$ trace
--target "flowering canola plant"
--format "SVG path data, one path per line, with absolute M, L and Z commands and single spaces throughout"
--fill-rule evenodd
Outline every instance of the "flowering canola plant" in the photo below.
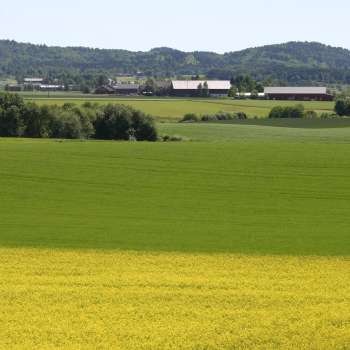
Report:
M 69 250 L 50 249 L 0 248 L 0 349 L 160 349 L 345 349 L 350 345 L 350 258 L 336 257 L 249 256 L 229 254 L 196 254 L 153 252 Z

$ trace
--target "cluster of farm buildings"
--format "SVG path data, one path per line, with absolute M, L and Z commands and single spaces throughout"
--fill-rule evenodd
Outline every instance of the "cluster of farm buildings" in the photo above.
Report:
M 174 80 L 169 82 L 169 95 L 179 97 L 193 97 L 198 96 L 199 87 L 207 86 L 208 90 L 208 95 L 214 97 L 228 96 L 231 88 L 231 82 L 222 80 Z M 264 92 L 258 93 L 255 97 L 260 98 L 278 100 L 311 100 L 328 101 L 333 100 L 333 96 L 327 92 L 327 87 L 265 87 Z M 97 89 L 96 93 L 104 94 L 135 95 L 140 94 L 140 85 L 136 84 L 115 84 L 117 85 L 103 86 Z M 250 98 L 254 95 L 251 93 L 237 93 L 236 97 Z
M 64 90 L 64 85 L 60 84 L 49 84 L 44 82 L 46 81 L 42 78 L 24 78 L 23 83 L 17 84 L 11 84 L 7 86 L 8 90 L 13 91 L 31 90 L 46 91 L 57 91 Z
M 183 97 L 195 97 L 199 95 L 199 88 L 207 87 L 207 96 L 217 97 L 228 96 L 231 88 L 231 82 L 228 80 L 174 80 L 163 82 L 156 82 L 157 86 L 167 90 L 170 96 Z M 333 96 L 327 92 L 327 87 L 265 87 L 264 91 L 254 96 L 256 98 L 275 100 L 308 100 L 329 101 L 333 100 Z M 142 91 L 141 85 L 134 83 L 111 83 L 101 86 L 96 89 L 95 93 L 99 94 L 118 95 L 141 95 L 139 94 L 151 95 L 152 92 Z M 55 91 L 64 90 L 65 86 L 57 84 L 45 84 L 43 79 L 39 78 L 25 78 L 23 84 L 24 90 L 28 85 L 36 90 L 47 91 Z M 236 93 L 236 98 L 249 98 L 254 97 L 252 93 Z

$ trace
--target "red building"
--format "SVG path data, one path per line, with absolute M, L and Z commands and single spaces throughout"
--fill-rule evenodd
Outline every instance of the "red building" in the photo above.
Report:
M 332 95 L 327 93 L 327 87 L 266 87 L 264 90 L 265 97 L 271 100 L 287 100 L 306 101 L 310 101 L 314 100 L 319 101 L 331 101 L 335 98 Z

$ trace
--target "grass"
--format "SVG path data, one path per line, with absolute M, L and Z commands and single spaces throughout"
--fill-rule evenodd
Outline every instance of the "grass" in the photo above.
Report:
M 254 125 L 161 123 L 160 132 L 188 136 L 193 142 L 153 143 L 0 139 L 0 349 L 165 349 L 211 350 L 256 349 L 346 349 L 350 341 L 350 235 L 350 182 L 350 128 L 296 128 Z
M 350 168 L 350 148 L 348 144 L 256 141 L 243 141 L 216 143 L 186 142 L 180 143 L 61 142 L 26 140 L 0 141 L 0 188 L 1 200 L 0 245 L 16 246 L 119 249 L 163 251 L 216 252 L 255 254 L 310 255 L 346 255 L 350 254 L 349 215 L 350 184 L 347 180 Z
M 246 125 L 267 126 L 295 128 L 309 129 L 332 128 L 342 128 L 350 126 L 350 117 L 335 117 L 326 119 L 320 118 L 256 118 L 250 118 L 243 120 L 214 121 L 210 122 L 220 124 L 226 123 L 227 124 Z
M 310 125 L 309 121 L 305 120 L 300 120 L 300 122 L 274 120 L 268 123 L 264 121 L 254 120 L 244 122 L 236 121 L 238 122 L 226 123 L 221 122 L 215 123 L 159 123 L 159 133 L 165 135 L 177 135 L 195 141 L 209 141 L 214 142 L 221 141 L 238 141 L 243 143 L 252 142 L 258 147 L 257 142 L 276 142 L 272 148 L 280 147 L 279 143 L 297 142 L 308 143 L 312 142 L 317 143 L 344 143 L 348 144 L 350 141 L 350 128 L 338 126 L 343 122 L 340 120 L 334 120 L 334 125 L 331 121 L 315 121 L 315 125 Z M 282 123 L 283 127 L 276 127 Z M 304 122 L 306 127 L 301 127 Z M 305 145 L 305 153 L 308 149 Z M 271 156 L 266 153 L 266 157 Z
M 251 116 L 267 117 L 272 107 L 279 105 L 294 105 L 299 102 L 291 101 L 276 101 L 254 100 L 240 100 L 218 99 L 191 99 L 169 98 L 154 98 L 132 97 L 121 98 L 111 97 L 103 97 L 89 94 L 86 98 L 79 95 L 75 97 L 69 97 L 63 94 L 61 95 L 52 95 L 55 97 L 47 98 L 42 95 L 33 95 L 35 96 L 25 95 L 27 100 L 33 100 L 40 104 L 62 104 L 68 102 L 73 102 L 78 104 L 82 104 L 87 101 L 93 101 L 101 104 L 112 103 L 118 103 L 130 105 L 147 113 L 156 116 L 158 120 L 162 120 L 175 121 L 180 119 L 187 113 L 196 113 L 200 115 L 205 114 L 213 114 L 220 111 L 237 112 L 244 112 Z M 315 110 L 320 113 L 325 112 L 332 112 L 334 107 L 334 102 L 327 102 L 307 101 L 303 103 L 307 110 Z
M 346 349 L 350 341 L 350 279 L 349 274 L 350 260 L 343 258 L 324 258 L 245 256 L 138 252 L 86 251 L 68 251 L 28 249 L 1 249 L 0 250 L 0 319 L 0 349 L 131 349 L 135 350 L 204 349 L 313 349 L 317 350 Z

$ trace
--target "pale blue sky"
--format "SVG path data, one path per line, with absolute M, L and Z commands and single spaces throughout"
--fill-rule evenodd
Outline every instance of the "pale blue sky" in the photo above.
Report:
M 147 50 L 154 47 L 166 46 L 189 51 L 200 50 L 227 52 L 267 44 L 298 40 L 317 41 L 336 46 L 350 48 L 349 24 L 350 0 L 217 0 L 61 0 L 57 1 L 43 0 L 0 0 L 1 7 L 0 14 L 0 38 L 28 42 L 64 46 L 84 46 L 104 48 L 119 48 L 133 50 Z

